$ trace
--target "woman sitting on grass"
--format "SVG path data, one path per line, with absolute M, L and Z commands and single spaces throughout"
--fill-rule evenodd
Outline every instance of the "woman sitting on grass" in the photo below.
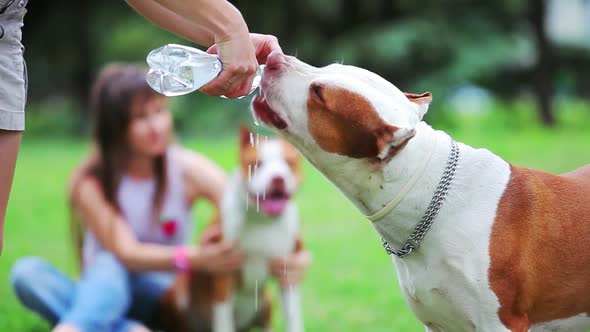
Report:
M 83 162 L 72 178 L 70 194 L 72 211 L 84 223 L 86 230 L 82 250 L 82 276 L 77 284 L 41 258 L 23 258 L 16 263 L 12 271 L 12 282 L 17 295 L 23 304 L 39 314 L 55 327 L 54 331 L 82 331 L 86 332 L 125 331 L 145 331 L 153 325 L 161 295 L 172 283 L 179 249 L 189 257 L 190 268 L 213 272 L 229 272 L 240 268 L 244 257 L 230 244 L 212 240 L 218 231 L 209 232 L 198 246 L 184 246 L 190 233 L 191 206 L 200 198 L 208 199 L 218 210 L 226 181 L 223 171 L 211 161 L 193 152 L 171 143 L 173 139 L 172 117 L 167 108 L 167 99 L 151 90 L 145 80 L 146 71 L 139 66 L 116 64 L 103 69 L 92 90 L 91 103 L 95 118 L 95 139 L 98 153 Z M 302 252 L 289 258 L 287 274 L 294 283 L 299 280 L 309 263 L 308 252 Z M 283 257 L 271 261 L 271 270 L 280 278 L 278 271 L 283 271 Z

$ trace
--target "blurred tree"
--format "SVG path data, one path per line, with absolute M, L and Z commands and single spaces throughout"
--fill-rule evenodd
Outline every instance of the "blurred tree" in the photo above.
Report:
M 537 63 L 534 70 L 533 84 L 537 100 L 542 123 L 547 126 L 552 126 L 555 122 L 555 117 L 552 111 L 552 104 L 554 77 L 555 70 L 554 51 L 547 34 L 547 30 L 545 25 L 546 19 L 546 4 L 545 0 L 529 0 L 529 13 L 534 32 L 537 51 Z
M 569 84 L 568 93 L 589 95 L 587 75 L 590 71 L 590 51 L 581 52 L 573 47 L 552 46 L 545 33 L 545 0 L 509 0 L 487 1 L 465 0 L 423 0 L 418 4 L 413 0 L 234 0 L 234 4 L 241 10 L 252 31 L 274 34 L 278 36 L 285 51 L 315 65 L 325 65 L 335 61 L 364 67 L 381 75 L 403 89 L 415 91 L 432 90 L 436 101 L 445 100 L 448 93 L 465 84 L 477 84 L 489 89 L 502 98 L 513 98 L 527 91 L 533 92 L 538 100 L 540 119 L 549 126 L 555 121 L 551 110 L 553 90 Z M 91 78 L 102 64 L 112 61 L 128 61 L 143 62 L 146 54 L 153 48 L 172 42 L 190 43 L 157 28 L 119 1 L 87 1 L 55 0 L 30 2 L 24 30 L 24 41 L 27 48 L 26 57 L 30 67 L 30 98 L 32 102 L 58 97 L 71 98 L 84 105 Z M 230 103 L 195 94 L 178 103 L 214 109 L 231 107 L 244 108 L 244 103 Z M 189 122 L 179 121 L 180 127 Z

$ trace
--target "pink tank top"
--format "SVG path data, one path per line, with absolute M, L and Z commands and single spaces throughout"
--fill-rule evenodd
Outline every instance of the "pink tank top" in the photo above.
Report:
M 192 234 L 191 213 L 191 207 L 186 199 L 182 170 L 178 162 L 177 155 L 178 151 L 174 148 L 170 148 L 167 153 L 167 186 L 160 214 L 154 221 L 153 212 L 153 201 L 155 193 L 155 179 L 136 180 L 128 176 L 122 177 L 118 190 L 118 202 L 125 220 L 129 225 L 139 241 L 169 245 L 177 245 L 188 243 Z M 83 259 L 83 265 L 87 266 L 91 264 L 95 255 L 100 251 L 104 250 L 91 232 L 87 229 L 84 236 Z

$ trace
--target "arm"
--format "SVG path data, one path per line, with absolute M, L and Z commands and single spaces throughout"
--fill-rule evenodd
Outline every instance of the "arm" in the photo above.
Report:
M 214 214 L 211 221 L 213 223 L 219 221 L 220 213 L 220 207 L 223 195 L 228 182 L 227 177 L 224 171 L 212 161 L 199 154 L 184 148 L 180 148 L 179 153 L 184 172 L 184 179 L 187 186 L 187 198 L 192 205 L 196 200 L 203 198 L 209 201 L 214 206 Z
M 225 0 L 128 0 L 129 5 L 141 14 L 163 28 L 190 39 L 199 44 L 209 46 L 215 43 L 215 47 L 211 49 L 209 53 L 218 53 L 223 65 L 223 70 L 219 76 L 201 89 L 205 93 L 217 96 L 224 95 L 230 98 L 249 95 L 258 63 L 265 63 L 268 55 L 273 51 L 282 51 L 275 36 L 250 34 L 247 26 L 240 12 L 232 4 Z
M 151 0 L 127 0 L 128 4 L 136 11 L 149 20 L 158 26 L 164 29 L 194 42 L 200 45 L 207 46 L 213 45 L 215 41 L 214 34 L 203 26 L 196 24 L 184 17 L 179 15 L 164 7 L 155 1 Z
M 238 9 L 226 0 L 130 0 L 134 3 L 152 1 L 156 2 L 161 6 L 191 22 L 200 25 L 210 32 L 214 37 L 215 43 L 226 41 L 238 35 L 248 35 L 248 30 L 247 25 Z
M 91 178 L 86 178 L 81 183 L 74 202 L 84 220 L 99 242 L 119 258 L 128 269 L 136 271 L 157 270 L 175 270 L 174 264 L 175 248 L 170 246 L 139 242 L 123 218 L 106 200 L 97 181 Z M 194 247 L 188 247 L 187 254 L 194 269 L 201 269 L 209 271 L 219 271 L 232 270 L 241 264 L 241 259 L 229 244 L 221 243 L 205 245 Z

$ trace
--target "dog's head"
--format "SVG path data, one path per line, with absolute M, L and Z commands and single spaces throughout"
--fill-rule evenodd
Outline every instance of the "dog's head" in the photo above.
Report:
M 242 175 L 244 179 L 250 206 L 259 206 L 261 212 L 272 217 L 282 214 L 298 187 L 301 179 L 301 157 L 295 148 L 284 140 L 277 138 L 264 138 L 252 133 L 243 126 L 240 131 L 240 159 Z
M 310 66 L 292 57 L 274 52 L 268 58 L 261 85 L 261 93 L 253 99 L 252 105 L 253 115 L 286 137 L 308 155 L 329 153 L 359 159 L 367 158 L 372 162 L 381 163 L 389 161 L 415 134 L 415 128 L 426 112 L 431 99 L 431 93 L 415 94 L 404 93 L 389 82 L 374 73 L 357 67 L 335 64 L 320 68 Z

